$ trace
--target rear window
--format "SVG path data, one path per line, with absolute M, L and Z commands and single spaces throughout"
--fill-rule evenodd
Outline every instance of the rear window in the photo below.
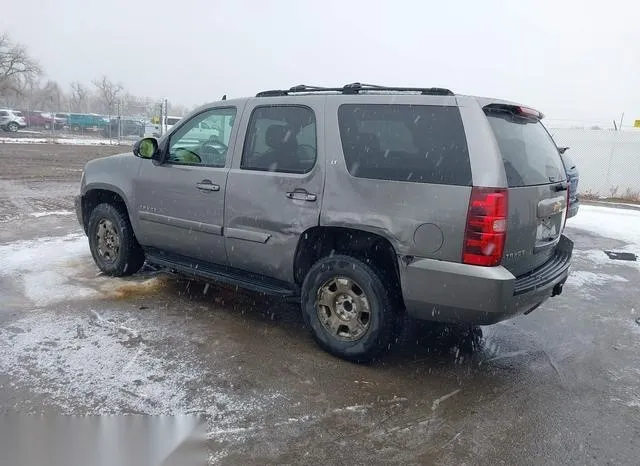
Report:
M 552 139 L 540 121 L 514 115 L 507 111 L 490 111 L 487 115 L 501 152 L 508 184 L 511 187 L 516 187 L 547 184 L 560 181 L 565 179 L 565 171 L 558 151 Z
M 182 118 L 177 118 L 167 117 L 166 121 L 167 125 L 173 125 L 177 124 L 180 120 Z
M 467 143 L 458 107 L 416 105 L 356 104 L 342 104 L 338 111 L 341 141 L 347 167 L 350 174 L 356 177 L 400 181 L 470 186 L 472 180 Z

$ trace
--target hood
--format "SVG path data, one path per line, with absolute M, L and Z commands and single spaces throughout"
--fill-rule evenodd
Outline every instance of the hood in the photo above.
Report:
M 131 185 L 133 179 L 137 176 L 140 165 L 143 161 L 141 158 L 134 156 L 132 152 L 127 152 L 119 154 L 95 159 L 88 162 L 85 166 L 81 184 L 83 193 L 92 186 L 104 189 L 110 189 L 114 191 L 126 193 Z
M 85 166 L 85 170 L 90 169 L 105 168 L 109 166 L 118 166 L 122 164 L 129 164 L 135 160 L 139 160 L 131 151 L 113 155 L 99 158 L 88 161 Z

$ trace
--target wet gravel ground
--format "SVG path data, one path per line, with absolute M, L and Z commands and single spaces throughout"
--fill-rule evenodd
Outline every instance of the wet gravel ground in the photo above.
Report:
M 97 414 L 197 412 L 207 416 L 211 464 L 244 464 L 637 464 L 640 453 L 640 327 L 639 265 L 594 257 L 593 251 L 620 248 L 624 243 L 568 228 L 576 248 L 572 276 L 563 294 L 525 316 L 482 329 L 483 337 L 459 329 L 410 323 L 394 351 L 381 362 L 362 366 L 335 359 L 316 347 L 295 306 L 239 290 L 180 280 L 148 270 L 127 280 L 101 277 L 91 260 L 86 242 L 70 210 L 83 163 L 90 158 L 120 151 L 116 148 L 0 144 L 0 412 Z

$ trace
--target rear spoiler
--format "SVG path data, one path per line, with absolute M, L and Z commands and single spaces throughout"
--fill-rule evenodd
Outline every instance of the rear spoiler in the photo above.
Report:
M 540 120 L 544 118 L 544 114 L 534 109 L 528 107 L 516 105 L 500 103 L 494 103 L 486 105 L 482 108 L 489 111 L 493 110 L 498 111 L 506 111 L 523 117 L 534 118 Z

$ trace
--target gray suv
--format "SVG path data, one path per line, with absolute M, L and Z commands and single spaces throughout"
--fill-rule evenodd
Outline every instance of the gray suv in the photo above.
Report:
M 356 83 L 336 88 L 297 86 L 291 89 L 261 92 L 255 97 L 215 102 L 194 110 L 161 139 L 146 138 L 136 143 L 132 153 L 93 160 L 86 164 L 76 205 L 78 219 L 87 234 L 93 258 L 103 272 L 117 277 L 137 272 L 145 261 L 192 277 L 235 285 L 260 292 L 296 299 L 317 342 L 332 354 L 354 361 L 365 361 L 381 355 L 395 340 L 404 312 L 420 319 L 469 325 L 491 324 L 534 309 L 550 297 L 560 294 L 569 272 L 573 243 L 562 234 L 567 214 L 568 183 L 560 154 L 536 110 L 506 101 L 453 94 L 447 89 L 381 87 Z

